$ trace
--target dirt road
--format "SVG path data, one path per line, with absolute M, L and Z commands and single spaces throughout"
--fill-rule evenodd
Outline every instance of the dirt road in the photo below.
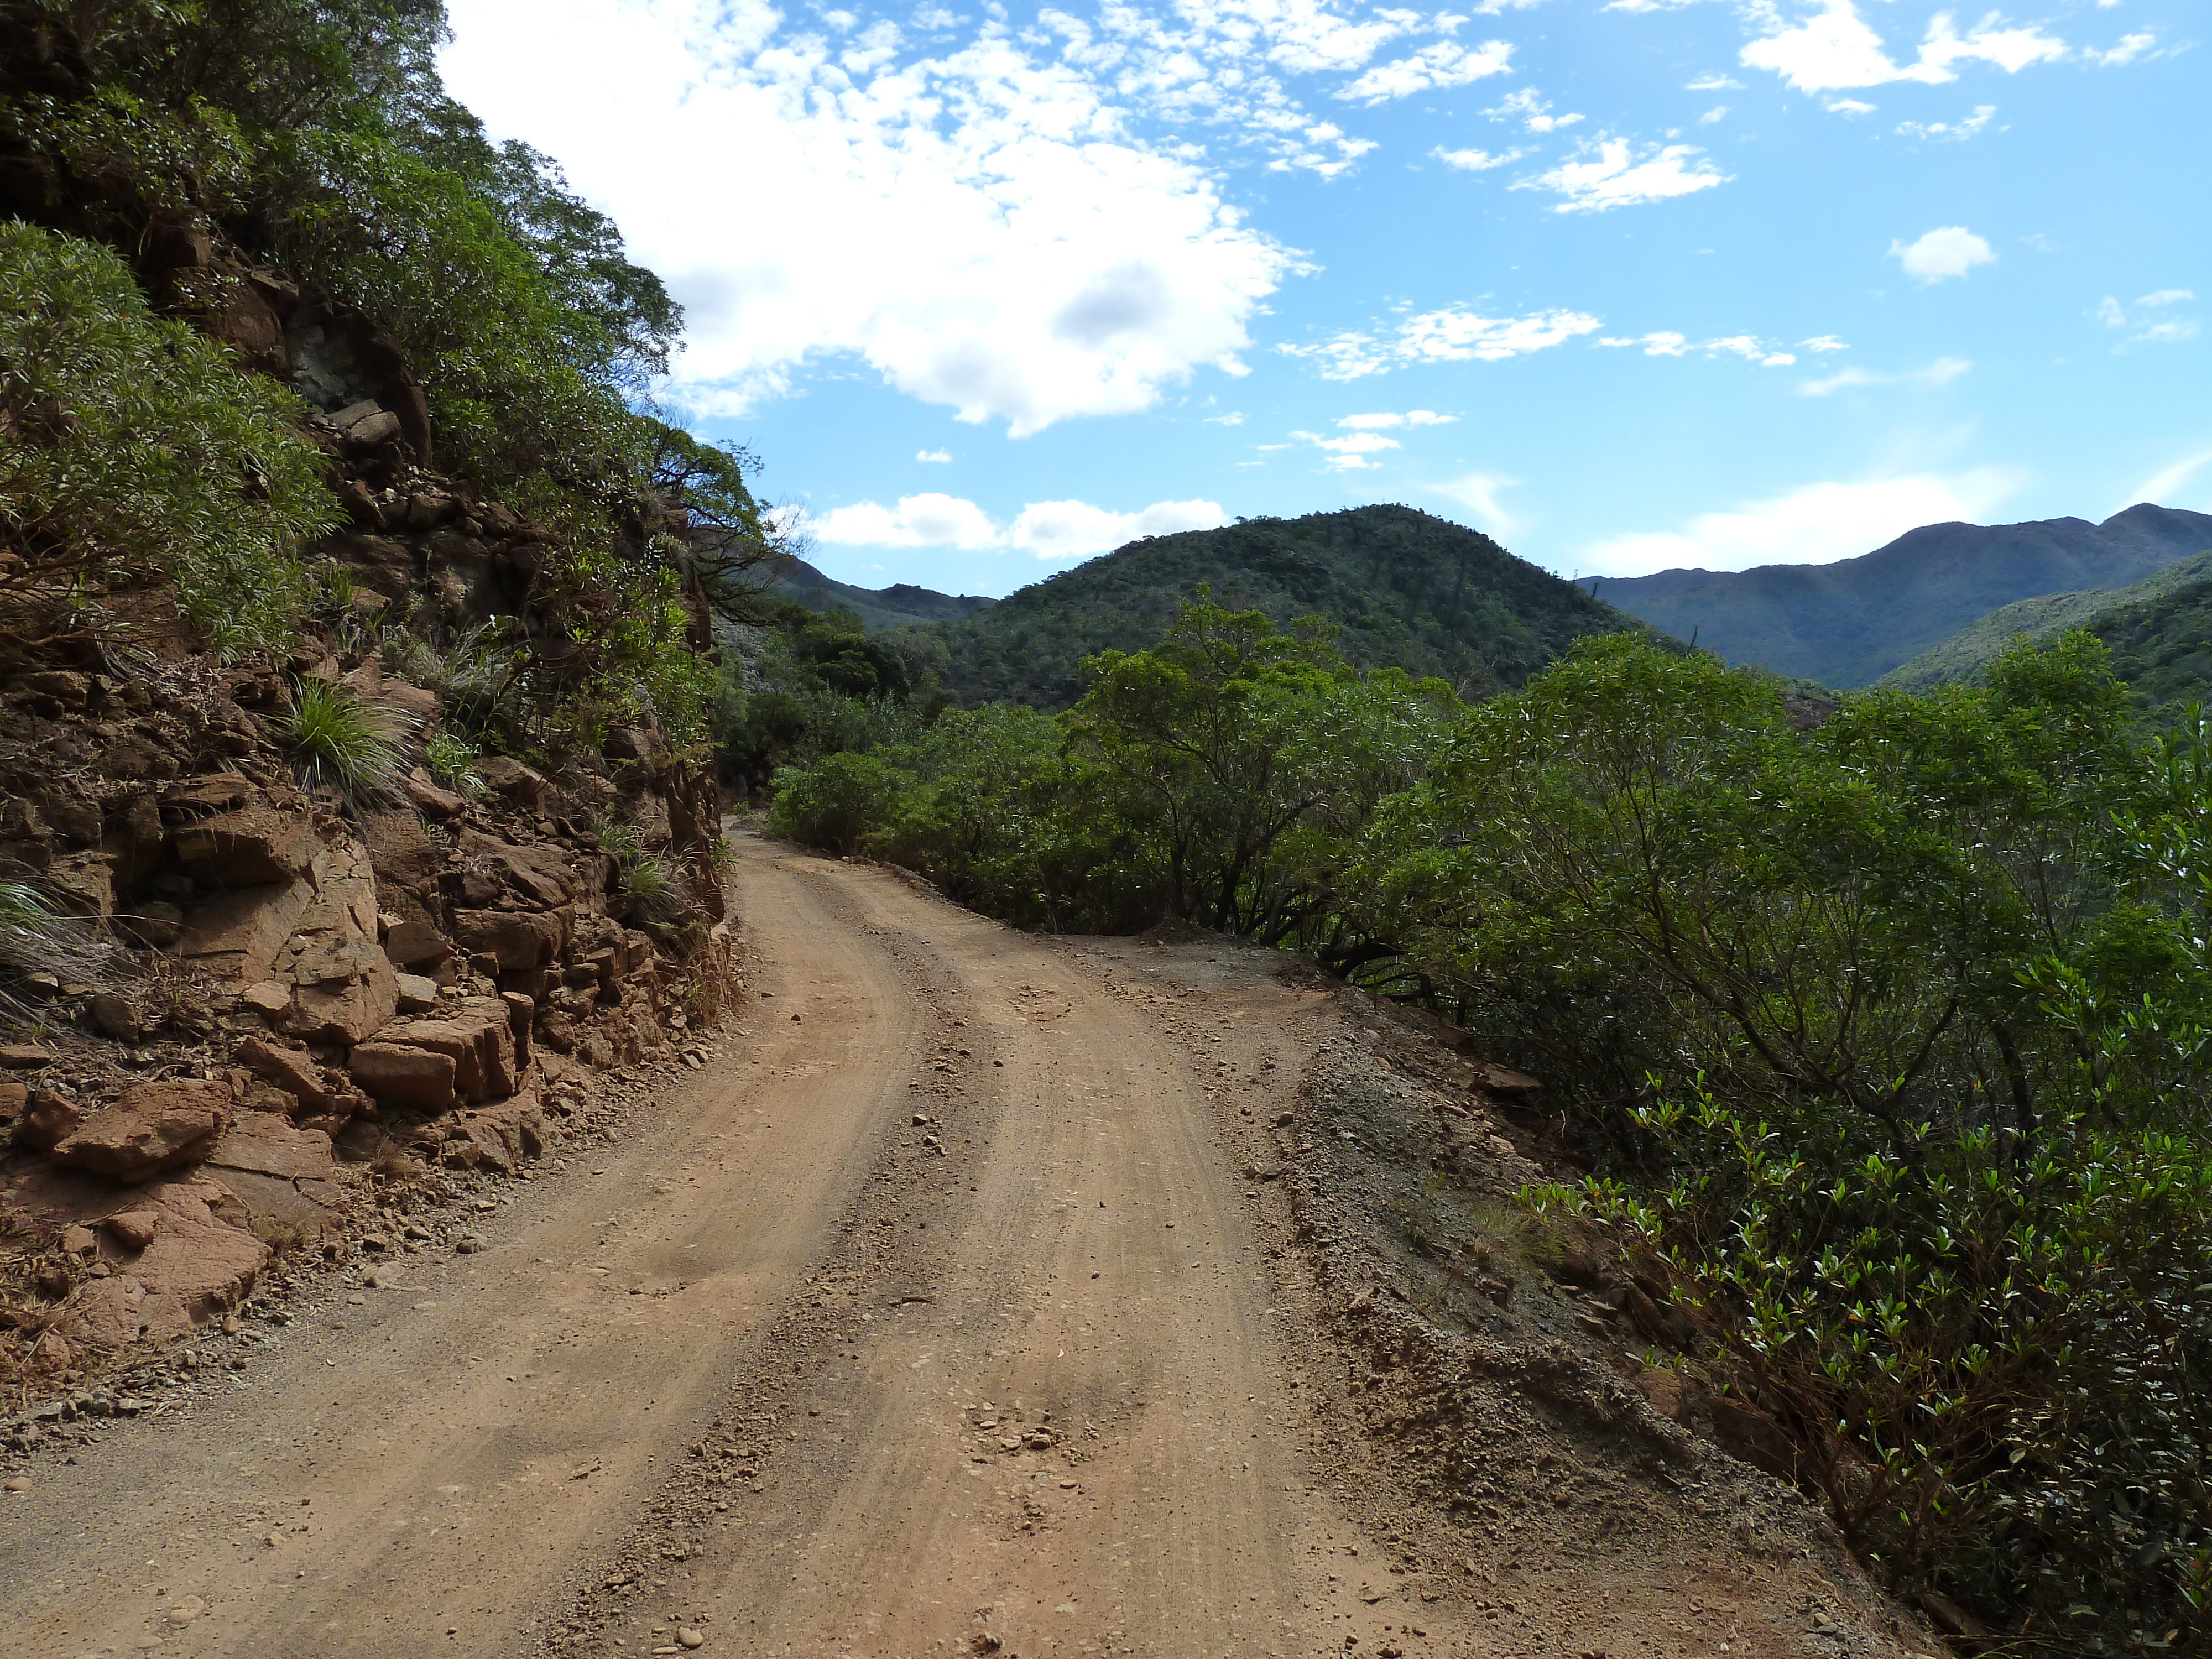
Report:
M 1200 1021 L 1167 1016 L 1127 960 L 1008 932 L 875 872 L 744 840 L 738 890 L 759 991 L 738 1041 L 626 1144 L 539 1174 L 489 1225 L 486 1253 L 418 1261 L 400 1288 L 334 1294 L 216 1406 L 122 1428 L 0 1510 L 0 1652 L 386 1656 L 684 1650 L 805 1655 L 1491 1653 L 1590 1650 L 1516 1637 L 1492 1602 L 1412 1589 L 1413 1527 L 1376 1537 L 1377 1475 L 1316 1443 L 1315 1370 L 1340 1363 L 1308 1327 L 1281 1188 L 1243 1180 L 1230 1137 L 1289 1100 L 1332 999 L 1258 978 Z M 1743 1594 L 1683 1569 L 1680 1631 L 1652 1620 L 1649 1652 L 1706 1651 L 1733 1626 L 1686 1616 Z M 1808 1651 L 1767 1618 L 1733 1652 Z

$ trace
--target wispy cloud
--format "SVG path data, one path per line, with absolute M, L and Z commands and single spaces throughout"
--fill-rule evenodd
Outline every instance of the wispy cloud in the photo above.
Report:
M 1330 470 L 1346 471 L 1371 470 L 1380 465 L 1372 458 L 1382 453 L 1401 448 L 1400 441 L 1370 430 L 1358 430 L 1338 438 L 1305 431 L 1292 432 L 1292 436 L 1322 451 Z
M 1356 414 L 1340 418 L 1334 424 L 1340 428 L 1352 430 L 1385 430 L 1406 428 L 1427 428 L 1456 423 L 1458 416 L 1419 409 L 1402 412 L 1379 412 Z
M 1828 375 L 1800 382 L 1797 389 L 1801 395 L 1822 398 L 1840 391 L 1897 386 L 1932 388 L 1945 386 L 1972 370 L 1970 359 L 1946 356 L 1918 369 L 1893 372 L 1874 371 L 1856 367 L 1846 368 Z
M 1228 521 L 1220 504 L 1207 501 L 1161 501 L 1134 513 L 1117 513 L 1077 500 L 1031 502 L 1004 526 L 972 500 L 930 492 L 901 498 L 893 507 L 866 501 L 840 507 L 806 522 L 806 529 L 817 542 L 837 545 L 899 548 L 950 547 L 964 550 L 1012 550 L 1030 552 L 1042 561 L 1079 557 L 1109 550 L 1143 536 L 1216 527 Z
M 2168 315 L 2173 307 L 2194 302 L 2196 295 L 2189 289 L 2175 288 L 2157 290 L 2135 300 L 2133 312 L 2108 295 L 2097 306 L 2095 315 L 2107 328 L 2135 330 L 2118 349 L 2136 343 L 2175 344 L 2195 339 L 2201 331 L 2197 319 Z
M 1448 149 L 1440 147 L 1432 151 L 1434 157 L 1454 169 L 1472 172 L 1487 171 L 1510 164 L 1528 152 L 1517 148 L 1494 153 L 1474 148 Z
M 1500 492 L 1518 483 L 1520 480 L 1504 475 L 1476 471 L 1426 487 L 1430 491 L 1454 501 L 1472 512 L 1489 532 L 1502 535 L 1516 529 L 1519 520 L 1502 506 L 1498 499 Z
M 1748 334 L 1693 341 L 1677 331 L 1658 331 L 1635 337 L 1602 337 L 1595 343 L 1598 346 L 1616 349 L 1640 349 L 1646 356 L 1680 357 L 1697 353 L 1710 357 L 1732 356 L 1769 367 L 1787 367 L 1796 362 L 1796 356 L 1786 349 Z
M 953 459 L 950 450 L 940 448 L 934 450 L 925 450 L 917 452 L 915 458 L 917 462 L 933 464 L 950 464 Z
M 1926 124 L 1908 120 L 1899 123 L 1895 131 L 1899 135 L 1923 141 L 1943 141 L 1961 142 L 1971 138 L 1990 127 L 1997 108 L 1993 105 L 1977 106 L 1971 116 L 1953 123 L 1939 122 Z
M 1556 346 L 1602 327 L 1601 319 L 1579 312 L 1560 308 L 1519 317 L 1488 318 L 1465 307 L 1451 307 L 1409 317 L 1382 334 L 1348 331 L 1312 344 L 1288 343 L 1275 348 L 1284 355 L 1316 362 L 1323 379 L 1351 380 L 1416 363 L 1468 361 L 1500 362 Z
M 1701 158 L 1703 152 L 1696 147 L 1677 144 L 1647 149 L 1639 155 L 1628 140 L 1604 137 L 1579 147 L 1577 159 L 1530 179 L 1517 181 L 1512 188 L 1547 190 L 1564 198 L 1553 210 L 1559 213 L 1604 211 L 1692 194 L 1727 182 L 1730 176 Z

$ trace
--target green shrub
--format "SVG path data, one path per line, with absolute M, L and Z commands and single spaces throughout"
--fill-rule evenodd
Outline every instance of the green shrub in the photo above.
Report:
M 319 453 L 295 428 L 300 407 L 289 392 L 234 368 L 225 349 L 179 323 L 153 318 L 126 265 L 108 249 L 18 222 L 0 224 L 0 422 L 12 436 L 0 449 L 0 543 L 26 562 L 0 580 L 0 592 L 22 602 L 31 590 L 85 581 L 101 587 L 173 579 L 182 617 L 223 655 L 285 645 L 303 603 L 297 550 L 337 521 Z
M 303 779 L 308 785 L 330 784 L 356 805 L 374 805 L 398 796 L 410 766 L 405 744 L 413 730 L 412 717 L 394 707 L 367 700 L 346 687 L 309 678 L 295 684 L 292 708 L 279 718 L 279 729 L 290 747 Z
M 769 820 L 772 832 L 848 856 L 858 851 L 868 831 L 886 821 L 902 792 L 912 785 L 913 778 L 873 754 L 833 753 L 811 767 L 787 767 L 777 775 Z
M 430 738 L 425 748 L 425 765 L 434 780 L 459 793 L 471 797 L 481 794 L 486 787 L 477 766 L 481 752 L 473 744 L 442 725 Z

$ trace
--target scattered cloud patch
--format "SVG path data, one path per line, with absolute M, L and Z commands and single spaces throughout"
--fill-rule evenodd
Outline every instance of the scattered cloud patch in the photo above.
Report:
M 1693 92 L 1706 92 L 1727 90 L 1745 90 L 1745 84 L 1724 74 L 1708 73 L 1700 76 L 1686 84 L 1686 89 Z
M 1930 230 L 1911 242 L 1893 241 L 1888 254 L 1898 258 L 1905 272 L 1924 285 L 1966 276 L 1974 267 L 1996 262 L 1996 258 L 1988 240 L 1961 226 L 1948 226 Z
M 867 501 L 836 508 L 807 523 L 813 539 L 829 544 L 901 548 L 948 547 L 966 550 L 1007 549 L 1027 551 L 1043 560 L 1087 556 L 1146 535 L 1217 527 L 1228 520 L 1219 504 L 1202 500 L 1158 502 L 1137 513 L 1120 514 L 1076 500 L 1028 503 L 1008 526 L 1002 526 L 973 501 L 937 493 L 902 497 L 894 507 Z
M 2157 36 L 2154 32 L 2143 31 L 2127 33 L 2112 48 L 2105 50 L 2088 49 L 2084 55 L 2092 62 L 2103 67 L 2118 67 L 2165 55 L 2157 49 Z
M 1243 424 L 1246 417 L 1242 411 L 1233 411 L 1222 415 L 1205 417 L 1203 423 L 1221 425 L 1229 428 L 1239 427 Z
M 917 452 L 915 458 L 917 462 L 933 464 L 950 464 L 953 457 L 949 450 L 940 448 L 936 450 L 927 450 Z
M 1829 353 L 1850 349 L 1847 343 L 1834 335 L 1824 335 L 1808 338 L 1799 343 L 1800 348 L 1819 353 Z
M 1339 438 L 1306 431 L 1292 432 L 1292 437 L 1323 451 L 1329 470 L 1344 471 L 1371 470 L 1380 464 L 1370 458 L 1380 453 L 1401 448 L 1400 441 L 1370 430 L 1359 430 Z
M 1717 125 L 1729 113 L 1729 106 L 1716 106 L 1698 117 L 1698 125 L 1704 126 Z
M 1893 61 L 1878 33 L 1862 18 L 1853 0 L 1818 0 L 1818 12 L 1793 26 L 1785 25 L 1771 3 L 1762 9 L 1773 25 L 1771 33 L 1743 47 L 1738 60 L 1746 67 L 1772 71 L 1795 89 L 1809 94 L 1857 89 L 1899 82 L 1939 84 L 1955 81 L 1959 64 L 1979 61 L 2014 74 L 2033 64 L 2060 60 L 2068 55 L 2065 43 L 2033 25 L 2007 27 L 1995 12 L 1966 36 L 1958 34 L 1952 14 L 1938 13 L 1929 25 L 1915 58 L 1907 64 Z
M 2138 297 L 2131 311 L 2108 295 L 2100 301 L 2094 314 L 2107 328 L 2135 330 L 2118 349 L 2138 343 L 2170 344 L 2183 343 L 2197 337 L 2201 327 L 2195 319 L 2166 315 L 2173 307 L 2195 301 L 2194 292 L 2183 289 L 2165 289 Z
M 1856 118 L 1876 112 L 1877 106 L 1859 100 L 1846 98 L 1838 98 L 1826 101 L 1824 107 L 1830 112 L 1841 114 L 1848 118 Z
M 1512 187 L 1548 190 L 1565 198 L 1553 208 L 1558 213 L 1596 212 L 1690 195 L 1725 183 L 1731 177 L 1701 158 L 1704 152 L 1693 146 L 1676 144 L 1645 150 L 1639 158 L 1627 140 L 1603 137 L 1578 147 L 1579 157 L 1532 179 L 1519 181 Z
M 1314 344 L 1285 344 L 1276 348 L 1280 354 L 1316 362 L 1323 379 L 1347 381 L 1416 363 L 1468 361 L 1500 362 L 1559 345 L 1603 326 L 1600 319 L 1575 310 L 1556 309 L 1517 318 L 1490 319 L 1468 308 L 1453 307 L 1413 316 L 1382 335 L 1350 331 Z
M 1578 124 L 1585 118 L 1581 113 L 1551 114 L 1552 106 L 1534 88 L 1525 88 L 1508 95 L 1499 105 L 1484 112 L 1494 119 L 1520 122 L 1526 131 L 1539 134 L 1551 133 Z
M 1494 153 L 1474 148 L 1446 149 L 1440 147 L 1432 152 L 1436 158 L 1454 169 L 1472 172 L 1487 171 L 1507 165 L 1528 153 L 1518 148 Z
M 1997 107 L 1993 105 L 1976 106 L 1972 115 L 1956 122 L 1924 124 L 1909 120 L 1900 123 L 1895 130 L 1898 134 L 1923 141 L 1948 141 L 1962 142 L 1976 136 L 1990 125 Z
M 1681 357 L 1698 352 L 1710 358 L 1731 355 L 1766 367 L 1787 367 L 1796 362 L 1796 356 L 1786 349 L 1750 335 L 1717 337 L 1695 343 L 1677 331 L 1658 331 L 1635 337 L 1601 337 L 1595 343 L 1601 347 L 1618 349 L 1640 349 L 1646 356 Z
M 1797 388 L 1802 396 L 1823 397 L 1841 391 L 1894 386 L 1906 386 L 1932 388 L 1945 386 L 1972 370 L 1971 360 L 1959 357 L 1943 357 L 1919 369 L 1897 372 L 1880 372 L 1851 366 L 1823 377 L 1802 381 Z
M 1737 570 L 1770 563 L 1818 564 L 1864 554 L 1921 524 L 1981 519 L 2018 489 L 2022 477 L 2013 469 L 1990 467 L 1955 475 L 1920 474 L 1859 483 L 1815 483 L 1730 510 L 1699 514 L 1677 531 L 1623 534 L 1595 543 L 1581 557 L 1584 566 L 1607 574 L 1627 576 L 1678 568 Z
M 1380 412 L 1357 414 L 1340 418 L 1335 423 L 1339 428 L 1358 431 L 1383 430 L 1441 426 L 1455 423 L 1459 417 L 1425 410 L 1414 410 L 1403 412 Z
M 1334 96 L 1372 106 L 1421 92 L 1462 86 L 1509 70 L 1512 46 L 1505 42 L 1492 40 L 1472 50 L 1448 39 L 1431 43 L 1410 57 L 1371 67 L 1337 91 Z

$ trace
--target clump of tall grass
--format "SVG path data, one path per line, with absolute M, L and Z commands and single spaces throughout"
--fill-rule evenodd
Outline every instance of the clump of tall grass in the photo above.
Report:
M 309 678 L 295 685 L 292 707 L 277 722 L 303 781 L 310 787 L 328 784 L 356 806 L 385 803 L 398 796 L 410 765 L 407 745 L 415 728 L 414 717 L 403 709 L 363 697 L 346 686 Z

